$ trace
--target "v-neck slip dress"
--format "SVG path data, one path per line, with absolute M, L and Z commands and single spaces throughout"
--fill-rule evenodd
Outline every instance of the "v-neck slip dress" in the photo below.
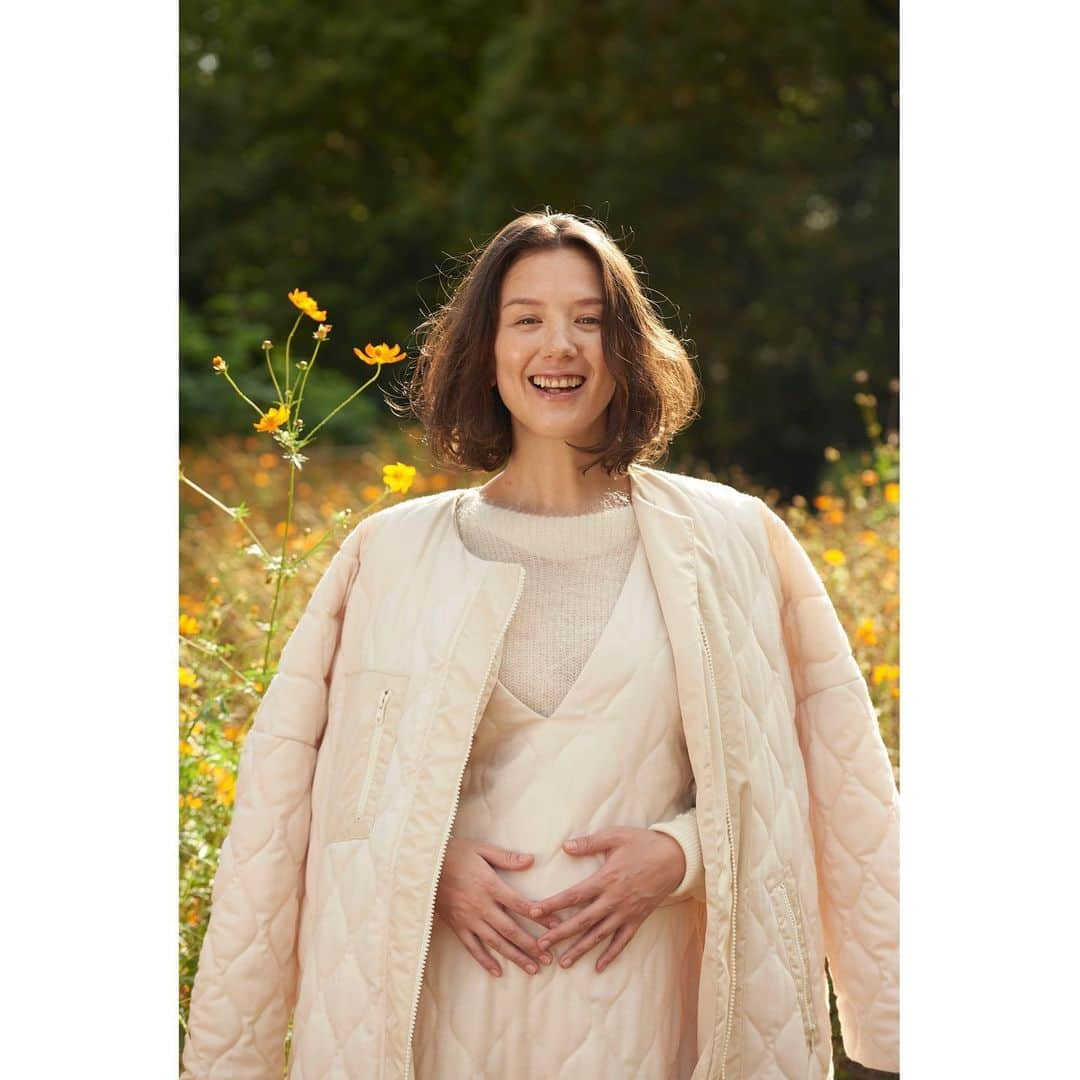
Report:
M 619 825 L 646 827 L 690 808 L 692 775 L 682 727 L 671 648 L 641 539 L 609 620 L 575 683 L 552 715 L 545 717 L 528 707 L 497 681 L 478 724 L 464 776 L 453 834 L 532 854 L 534 862 L 524 870 L 493 869 L 513 888 L 530 899 L 542 899 L 588 877 L 605 862 L 605 854 L 572 856 L 561 848 L 567 838 Z M 497 978 L 483 968 L 441 918 L 435 917 L 412 1046 L 416 1080 L 686 1080 L 696 1061 L 697 992 L 704 927 L 701 906 L 688 899 L 654 909 L 611 964 L 598 973 L 594 964 L 611 942 L 610 934 L 564 970 L 557 962 L 578 935 L 553 945 L 554 962 L 531 975 L 489 947 L 504 973 Z M 511 911 L 506 913 L 535 938 L 545 927 Z M 582 909 L 578 904 L 556 913 L 563 921 Z

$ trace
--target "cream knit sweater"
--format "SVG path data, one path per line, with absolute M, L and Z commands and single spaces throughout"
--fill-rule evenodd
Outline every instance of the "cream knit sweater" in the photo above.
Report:
M 576 681 L 608 622 L 630 568 L 639 538 L 635 513 L 628 496 L 609 492 L 594 511 L 572 515 L 540 514 L 494 504 L 479 489 L 472 488 L 460 499 L 457 527 L 468 550 L 482 559 L 523 564 L 526 572 L 523 594 L 506 633 L 499 679 L 514 696 L 543 717 L 553 714 Z M 672 819 L 649 827 L 668 834 L 682 846 L 686 865 L 684 877 L 672 895 L 702 894 L 704 872 L 695 807 Z

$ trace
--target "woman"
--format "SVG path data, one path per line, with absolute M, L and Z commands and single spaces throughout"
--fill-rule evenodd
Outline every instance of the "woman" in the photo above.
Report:
M 232 828 L 223 846 L 183 1053 L 185 1077 L 280 1077 L 284 1035 L 294 1006 L 290 1077 L 398 1077 L 425 1080 L 471 1077 L 825 1077 L 832 1074 L 826 956 L 836 992 L 847 1054 L 870 1067 L 897 1071 L 897 792 L 865 683 L 818 574 L 784 522 L 756 496 L 649 467 L 696 409 L 698 388 L 685 352 L 652 310 L 625 255 L 600 227 L 567 214 L 523 214 L 487 243 L 450 299 L 430 321 L 411 396 L 437 462 L 499 473 L 481 488 L 417 497 L 365 518 L 345 540 L 291 636 L 243 748 Z

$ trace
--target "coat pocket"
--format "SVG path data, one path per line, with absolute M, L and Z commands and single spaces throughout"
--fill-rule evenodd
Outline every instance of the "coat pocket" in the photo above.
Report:
M 788 962 L 788 968 L 795 984 L 804 1032 L 808 1048 L 813 1053 L 817 1032 L 812 998 L 808 951 L 802 910 L 793 874 L 786 865 L 780 874 L 776 875 L 767 888 Z
M 344 674 L 336 736 L 333 746 L 334 759 L 332 773 L 334 777 L 328 809 L 329 825 L 325 838 L 330 843 L 369 837 L 378 812 L 397 739 L 399 722 L 408 684 L 408 676 L 372 670 Z

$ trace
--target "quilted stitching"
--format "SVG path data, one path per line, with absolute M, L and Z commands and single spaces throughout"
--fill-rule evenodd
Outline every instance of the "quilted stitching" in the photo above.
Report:
M 388 1020 L 388 965 L 412 962 L 388 950 L 399 839 L 415 804 L 432 712 L 447 671 L 435 670 L 460 623 L 466 597 L 461 577 L 436 590 L 429 555 L 433 526 L 445 520 L 448 493 L 414 499 L 372 515 L 346 538 L 287 643 L 242 754 L 233 819 L 214 884 L 212 913 L 194 986 L 183 1077 L 280 1080 L 282 1045 L 294 996 L 292 1080 L 364 1077 L 382 1073 Z M 727 1080 L 765 1076 L 821 1080 L 831 1070 L 825 957 L 837 994 L 846 1052 L 872 1068 L 897 1070 L 898 795 L 869 694 L 821 579 L 785 523 L 760 500 L 712 482 L 644 469 L 671 509 L 691 517 L 705 544 L 701 604 L 707 626 L 721 622 L 732 647 L 732 682 L 720 688 L 741 719 L 726 773 L 745 780 L 748 796 L 740 814 L 736 1021 L 727 1064 Z M 369 839 L 327 844 L 322 829 L 334 763 L 318 752 L 332 702 L 327 701 L 344 625 L 351 628 L 347 671 L 372 666 L 419 674 L 381 785 L 379 817 Z M 803 918 L 811 1003 L 819 1035 L 812 1054 L 807 1050 L 791 963 L 764 883 L 781 867 L 789 867 Z M 358 573 L 361 536 L 377 519 L 395 527 L 371 531 L 364 550 L 370 573 Z M 727 1003 L 702 1000 L 698 1012 L 724 1025 Z M 389 622 L 416 631 L 402 643 L 384 640 Z M 421 827 L 436 831 L 441 822 L 425 817 Z M 720 1074 L 718 1053 L 709 1080 Z
M 187 1037 L 182 1056 L 182 1078 L 210 1080 L 252 1080 L 281 1076 L 284 1066 L 284 1038 L 294 998 L 297 975 L 296 929 L 302 893 L 302 875 L 309 837 L 311 780 L 326 714 L 327 678 L 337 642 L 345 593 L 355 574 L 364 521 L 345 538 L 314 591 L 281 653 L 278 668 L 258 708 L 239 760 L 232 824 L 222 846 L 211 894 L 212 913 L 192 990 Z
M 671 649 L 645 562 L 639 560 L 576 688 L 550 718 L 539 717 L 499 685 L 477 729 L 453 833 L 533 852 L 535 862 L 524 870 L 495 872 L 514 889 L 533 899 L 558 891 L 603 867 L 604 855 L 570 857 L 559 847 L 565 836 L 615 825 L 645 823 L 685 808 L 692 776 L 682 730 Z M 599 974 L 593 967 L 610 938 L 588 952 L 569 970 L 551 964 L 530 977 L 509 960 L 500 960 L 504 975 L 496 980 L 478 965 L 446 924 L 437 922 L 428 960 L 415 1040 L 416 1076 L 422 1080 L 514 1077 L 571 1080 L 588 1075 L 665 1080 L 689 1076 L 697 1059 L 695 1013 L 700 949 L 699 904 L 684 902 L 659 907 L 646 919 L 612 965 Z M 528 933 L 539 932 L 529 920 L 510 912 L 510 917 Z M 624 622 L 626 601 L 630 602 L 635 618 Z M 566 941 L 553 948 L 557 959 L 570 945 Z M 581 909 L 565 908 L 563 918 Z

